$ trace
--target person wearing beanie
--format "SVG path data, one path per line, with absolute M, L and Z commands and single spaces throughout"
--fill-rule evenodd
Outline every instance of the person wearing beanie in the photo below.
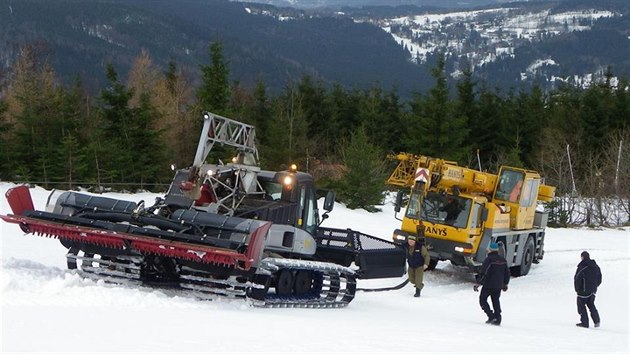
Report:
M 595 306 L 595 296 L 598 287 L 602 281 L 602 275 L 599 267 L 594 260 L 590 259 L 590 254 L 586 251 L 581 252 L 581 262 L 577 265 L 577 269 L 574 278 L 574 285 L 577 296 L 577 307 L 580 318 L 580 322 L 576 326 L 585 328 L 589 328 L 589 320 L 587 310 L 588 308 L 595 327 L 599 327 L 600 323 L 600 317 L 597 309 Z
M 479 303 L 482 309 L 486 314 L 488 318 L 486 323 L 499 326 L 502 320 L 500 300 L 501 291 L 507 291 L 510 278 L 510 272 L 505 258 L 498 254 L 499 247 L 497 243 L 491 242 L 487 250 L 488 254 L 482 265 L 478 275 L 478 282 L 473 286 L 474 291 L 479 291 L 479 287 L 483 286 L 479 298 Z M 492 302 L 492 311 L 488 303 L 488 297 L 490 297 Z
M 407 241 L 407 246 L 408 276 L 409 281 L 415 286 L 415 292 L 414 297 L 419 297 L 424 286 L 423 282 L 424 270 L 427 269 L 430 261 L 430 257 L 427 249 L 425 245 L 424 230 L 421 223 L 417 229 L 417 236 L 408 236 Z

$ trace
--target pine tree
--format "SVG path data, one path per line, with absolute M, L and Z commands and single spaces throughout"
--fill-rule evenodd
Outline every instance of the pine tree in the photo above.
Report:
M 130 174 L 130 181 L 140 184 L 140 188 L 144 189 L 158 183 L 166 182 L 170 174 L 168 167 L 170 163 L 167 161 L 162 136 L 162 131 L 155 128 L 155 123 L 160 117 L 159 113 L 152 104 L 149 92 L 143 92 L 139 98 L 139 106 L 133 109 L 133 116 L 129 128 L 129 146 L 133 152 L 133 157 L 135 165 L 134 169 Z
M 453 102 L 449 98 L 449 93 L 445 71 L 445 61 L 444 56 L 440 55 L 437 66 L 431 71 L 437 83 L 430 90 L 428 95 L 425 99 L 417 93 L 411 103 L 412 109 L 409 125 L 411 134 L 408 139 L 409 143 L 409 150 L 413 152 L 457 161 L 463 162 L 467 154 L 466 140 L 468 133 L 466 116 L 457 116 Z
M 343 162 L 345 166 L 346 170 L 343 175 L 341 182 L 340 199 L 351 209 L 362 208 L 372 212 L 379 210 L 374 206 L 382 203 L 385 185 L 383 182 L 386 178 L 384 162 L 382 158 L 382 154 L 376 146 L 370 143 L 365 129 L 362 125 L 352 136 L 348 143 L 343 147 L 342 152 Z
M 332 111 L 332 116 L 328 128 L 329 132 L 326 136 L 330 137 L 335 145 L 355 132 L 357 128 L 361 125 L 361 119 L 359 110 L 362 93 L 357 90 L 347 91 L 339 84 L 334 84 L 330 96 L 330 103 Z
M 97 165 L 104 173 L 100 176 L 110 183 L 131 183 L 131 175 L 136 168 L 135 152 L 131 150 L 131 142 L 132 136 L 130 135 L 131 123 L 134 113 L 129 103 L 134 93 L 118 80 L 118 74 L 110 62 L 106 69 L 106 76 L 109 82 L 109 86 L 101 91 L 100 98 L 102 103 L 101 108 L 102 122 L 103 124 L 96 157 L 99 162 Z
M 272 114 L 269 99 L 267 96 L 267 89 L 263 79 L 257 79 L 253 91 L 253 103 L 250 114 L 251 118 L 250 119 L 254 124 L 256 128 L 257 139 L 263 146 L 268 142 L 268 128 L 272 119 Z
M 38 182 L 43 182 L 46 187 L 50 181 L 55 180 L 54 166 L 56 159 L 56 148 L 61 136 L 64 124 L 59 108 L 62 95 L 62 90 L 55 85 L 55 73 L 45 58 L 33 46 L 24 46 L 12 70 L 12 79 L 7 93 L 8 111 L 8 120 L 14 123 L 13 133 L 9 142 L 12 157 L 9 169 L 13 172 L 11 177 Z
M 262 147 L 261 159 L 264 167 L 274 170 L 281 168 L 283 165 L 287 166 L 292 163 L 296 163 L 300 169 L 305 169 L 308 163 L 308 156 L 312 143 L 307 137 L 308 127 L 304 112 L 301 107 L 301 97 L 297 89 L 290 83 L 285 89 L 282 95 L 276 99 L 274 106 L 274 112 L 268 128 L 269 134 L 267 135 L 268 143 Z
M 228 106 L 230 95 L 229 74 L 230 76 L 229 63 L 225 60 L 223 52 L 223 46 L 221 42 L 217 41 L 210 45 L 210 50 L 211 63 L 208 65 L 200 65 L 202 76 L 202 83 L 197 92 L 197 100 L 201 110 L 208 111 L 218 114 L 225 114 Z
M 58 159 L 59 163 L 55 166 L 56 175 L 59 182 L 67 182 L 68 188 L 74 188 L 77 182 L 87 182 L 90 178 L 89 170 L 88 152 L 87 148 L 88 144 L 88 140 L 86 136 L 90 118 L 84 104 L 85 97 L 80 80 L 76 79 L 72 87 L 68 90 L 64 90 L 60 108 L 64 123 L 61 140 L 58 145 Z
M 541 88 L 536 84 L 529 93 L 521 92 L 517 98 L 515 120 L 515 124 L 519 136 L 514 139 L 518 141 L 519 157 L 519 161 L 525 165 L 530 166 L 533 162 L 530 158 L 534 150 L 536 142 L 540 135 L 548 120 L 548 114 L 545 106 L 547 100 Z
M 585 132 L 586 144 L 594 151 L 602 151 L 605 138 L 611 131 L 611 126 L 614 103 L 611 90 L 607 84 L 602 85 L 594 85 L 588 88 L 581 96 L 581 104 L 580 115 Z
M 630 130 L 630 83 L 627 78 L 623 77 L 619 82 L 615 91 L 615 111 L 613 115 L 613 120 L 611 123 L 611 127 L 617 131 Z
M 475 91 L 476 83 L 472 77 L 472 72 L 470 68 L 466 68 L 463 73 L 463 78 L 458 81 L 456 86 L 457 90 L 457 97 L 455 101 L 455 114 L 466 122 L 468 128 L 467 145 L 473 150 L 480 148 L 474 144 L 476 132 L 473 128 L 475 123 L 479 118 L 479 105 Z M 471 152 L 469 148 L 469 153 Z
M 470 130 L 470 142 L 473 149 L 479 149 L 481 163 L 484 170 L 489 170 L 495 172 L 498 164 L 499 156 L 505 154 L 506 150 L 512 147 L 509 143 L 510 139 L 506 135 L 505 131 L 506 126 L 509 127 L 509 123 L 503 120 L 510 119 L 507 112 L 504 112 L 505 106 L 505 102 L 498 94 L 483 87 L 479 95 L 479 110 L 477 119 L 469 122 Z
M 391 151 L 400 151 L 404 149 L 401 137 L 405 129 L 402 119 L 403 114 L 401 105 L 397 94 L 395 90 L 384 93 L 380 87 L 376 86 L 371 89 L 364 92 L 359 107 L 359 114 L 365 126 L 370 140 L 382 148 Z
M 322 81 L 314 82 L 311 76 L 305 75 L 301 80 L 297 87 L 302 98 L 301 105 L 308 123 L 308 136 L 314 143 L 314 148 L 313 155 L 323 158 L 327 158 L 333 155 L 336 151 L 336 145 L 334 141 L 336 135 L 333 121 L 334 117 L 332 113 L 332 105 L 327 91 Z

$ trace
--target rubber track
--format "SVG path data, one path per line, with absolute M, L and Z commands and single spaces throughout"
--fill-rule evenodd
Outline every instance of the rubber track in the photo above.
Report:
M 321 293 L 318 297 L 308 296 L 302 298 L 296 297 L 275 297 L 272 293 L 269 298 L 263 301 L 247 298 L 252 306 L 268 308 L 338 308 L 347 306 L 354 297 L 356 286 L 355 273 L 351 269 L 331 263 L 275 258 L 267 258 L 261 262 L 260 272 L 271 274 L 283 269 L 302 270 L 308 270 L 320 273 L 324 279 Z M 79 266 L 78 273 L 82 276 L 96 281 L 100 280 L 110 283 L 134 287 L 143 285 L 138 272 L 140 264 L 136 258 L 133 262 L 124 258 L 121 263 L 111 259 L 103 259 L 87 256 L 79 256 L 68 252 L 67 259 L 75 261 L 80 259 L 83 263 Z M 200 299 L 211 300 L 219 297 L 240 298 L 246 298 L 247 289 L 260 287 L 260 285 L 249 282 L 244 283 L 229 279 L 223 280 L 211 279 L 208 273 L 187 271 L 179 277 L 184 281 L 179 284 L 183 290 Z
M 308 270 L 320 273 L 324 278 L 330 280 L 322 288 L 322 290 L 318 298 L 308 297 L 304 298 L 294 297 L 280 297 L 276 298 L 272 297 L 268 298 L 263 301 L 259 300 L 251 299 L 253 305 L 257 307 L 278 308 L 338 308 L 347 306 L 353 300 L 356 290 L 356 286 L 355 273 L 352 269 L 332 263 L 302 260 L 278 258 L 267 258 L 262 260 L 259 266 L 259 273 L 265 272 L 274 273 L 283 269 L 300 270 Z

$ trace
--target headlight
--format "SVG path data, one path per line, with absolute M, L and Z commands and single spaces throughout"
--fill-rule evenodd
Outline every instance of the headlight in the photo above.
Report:
M 289 186 L 292 185 L 293 181 L 293 178 L 290 176 L 285 176 L 285 177 L 283 181 L 283 182 L 285 186 Z
M 462 253 L 464 252 L 464 248 L 462 247 L 458 247 L 460 246 L 456 247 L 453 249 L 457 252 L 462 252 Z
M 398 240 L 404 240 L 407 238 L 403 235 L 397 235 L 394 237 Z

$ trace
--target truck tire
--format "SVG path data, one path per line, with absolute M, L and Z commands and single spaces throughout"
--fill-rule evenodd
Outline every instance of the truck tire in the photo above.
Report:
M 526 241 L 520 266 L 518 266 L 511 268 L 512 274 L 514 276 L 524 276 L 528 274 L 531 268 L 534 258 L 535 254 L 535 246 L 533 238 L 530 236 Z

